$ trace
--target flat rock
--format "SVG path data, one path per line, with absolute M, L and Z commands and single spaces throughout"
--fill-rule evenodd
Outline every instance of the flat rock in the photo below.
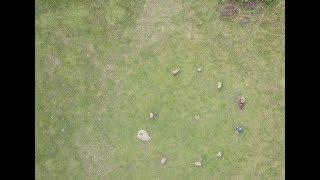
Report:
M 163 157 L 160 162 L 161 162 L 162 165 L 166 163 L 167 160 L 168 159 Z
M 202 68 L 198 68 L 197 71 L 200 72 L 202 71 Z
M 195 115 L 194 119 L 195 117 L 195 120 L 199 120 L 200 118 L 200 116 L 199 115 Z
M 175 75 L 179 73 L 180 69 L 176 69 L 172 71 L 173 75 Z
M 222 152 L 220 150 L 217 155 L 217 157 L 220 157 L 218 158 L 222 157 Z
M 143 130 L 140 130 L 137 135 L 137 136 L 141 141 L 145 142 L 150 140 L 151 138 L 147 132 L 148 131 Z

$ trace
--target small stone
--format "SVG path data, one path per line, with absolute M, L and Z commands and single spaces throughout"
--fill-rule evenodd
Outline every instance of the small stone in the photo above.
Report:
M 237 100 L 236 100 L 240 109 L 242 110 L 243 109 L 246 102 L 246 101 L 245 97 L 237 97 Z
M 240 101 L 241 103 L 245 103 L 245 98 L 243 97 L 241 97 Z
M 154 114 L 153 113 L 149 113 L 150 120 L 151 119 L 155 118 L 154 117 Z
M 151 138 L 148 133 L 144 130 L 140 130 L 137 135 L 137 136 L 141 141 L 145 142 L 150 140 Z
M 238 134 L 242 134 L 244 132 L 244 128 L 242 127 L 238 127 L 237 126 L 236 131 Z
M 219 151 L 217 155 L 217 157 L 220 157 L 218 158 L 222 157 L 222 152 Z
M 220 90 L 222 86 L 222 83 L 220 82 L 218 82 L 218 84 L 217 88 Z
M 202 68 L 198 68 L 197 71 L 200 72 L 202 71 Z
M 60 131 L 64 132 L 64 128 Z
M 176 69 L 172 71 L 173 75 L 177 75 L 175 74 L 179 73 L 180 69 Z
M 53 117 L 54 116 L 50 116 L 51 120 Z
M 227 142 L 230 140 L 226 139 L 224 140 Z
M 199 120 L 200 118 L 199 114 L 198 116 L 197 114 L 194 118 L 196 119 L 194 120 Z
M 198 167 L 202 166 L 202 163 L 199 161 L 195 162 L 194 164 Z
M 161 162 L 162 166 L 163 165 L 166 163 L 167 159 L 163 157 L 160 162 Z

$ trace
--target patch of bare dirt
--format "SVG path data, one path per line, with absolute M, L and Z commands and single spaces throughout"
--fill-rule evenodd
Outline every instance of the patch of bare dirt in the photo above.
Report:
M 255 22 L 257 18 L 259 18 L 263 8 L 262 4 L 260 0 L 252 0 L 246 3 L 243 3 L 232 0 L 229 1 L 224 3 L 219 4 L 217 9 L 219 13 L 222 20 L 225 19 L 229 19 L 234 20 L 240 23 L 242 25 L 241 26 L 245 27 Z
M 97 55 L 96 49 L 95 49 L 93 44 L 91 43 L 82 43 L 83 48 L 85 53 L 86 53 L 86 55 L 95 66 L 95 67 L 99 68 L 100 66 L 100 64 L 98 60 Z
M 261 4 L 262 3 L 258 0 L 252 0 L 246 3 L 243 3 L 243 8 L 250 10 L 253 10 L 258 9 Z
M 223 5 L 222 5 L 219 10 L 220 11 L 220 15 L 224 17 L 232 18 L 236 18 L 239 13 L 239 7 L 234 3 L 228 3 Z
M 242 26 L 246 26 L 246 25 L 250 24 L 251 20 L 249 17 L 245 16 L 243 16 L 242 18 L 241 16 L 240 22 Z
M 91 178 L 99 176 L 105 176 L 119 166 L 119 164 L 112 164 L 109 162 L 110 156 L 114 155 L 117 149 L 113 146 L 113 142 L 108 141 L 107 143 L 101 136 L 96 138 L 95 142 L 90 138 L 89 138 L 91 141 L 84 143 L 83 139 L 83 133 L 81 132 L 77 132 L 76 134 L 75 143 L 77 151 L 76 151 L 79 155 L 84 166 L 86 170 L 86 173 L 89 178 Z
M 65 45 L 69 45 L 70 43 L 70 38 L 68 38 L 64 30 L 60 29 L 56 31 L 55 30 L 55 35 L 57 38 L 58 39 Z
M 182 9 L 182 7 L 180 3 L 174 0 L 150 0 L 145 3 L 144 9 L 140 17 L 137 22 L 136 33 L 137 38 L 138 42 L 138 49 L 149 46 L 156 42 L 162 41 L 165 37 L 166 32 L 172 30 L 176 27 L 171 23 L 170 18 L 171 17 Z
M 46 66 L 45 68 L 47 72 L 50 76 L 53 76 L 53 74 L 56 70 L 58 67 L 60 63 L 60 62 L 59 58 L 52 55 L 48 55 L 48 56 L 45 61 L 45 66 Z
M 88 55 L 94 55 L 96 51 L 92 43 L 82 43 L 82 47 L 83 46 L 85 51 L 87 54 Z

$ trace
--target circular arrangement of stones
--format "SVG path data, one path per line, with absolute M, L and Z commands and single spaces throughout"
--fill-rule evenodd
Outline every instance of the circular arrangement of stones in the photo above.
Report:
M 151 138 L 146 130 L 140 129 L 137 135 L 138 139 L 142 141 L 142 142 L 146 142 L 150 140 L 151 140 Z M 241 110 L 244 108 L 244 104 L 246 103 L 246 98 L 242 96 L 238 96 L 236 99 L 236 101 L 238 105 Z M 244 128 L 239 126 L 237 128 L 236 126 L 236 131 L 238 134 L 242 134 L 244 132 Z M 162 165 L 166 164 L 167 160 L 167 158 L 166 157 L 162 157 L 160 161 L 161 166 Z M 194 164 L 195 166 L 200 167 L 202 166 L 202 160 L 197 160 Z M 150 119 L 154 119 L 155 117 L 155 113 L 150 111 L 149 116 Z M 177 75 L 180 71 L 180 69 L 174 69 L 172 72 L 173 75 Z M 219 151 L 216 156 L 220 159 L 223 155 L 224 154 L 220 151 Z M 219 91 L 222 87 L 222 83 L 220 82 L 219 81 L 217 87 Z M 195 120 L 199 120 L 200 118 L 200 116 L 199 115 L 195 115 L 194 118 Z M 201 72 L 202 70 L 202 68 L 200 67 L 196 69 L 198 70 L 196 71 Z M 224 140 L 227 142 L 230 140 L 226 139 Z M 247 83 L 246 86 L 248 86 Z

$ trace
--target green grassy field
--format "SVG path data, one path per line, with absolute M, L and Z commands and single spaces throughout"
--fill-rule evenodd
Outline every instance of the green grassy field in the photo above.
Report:
M 269 6 L 261 4 L 257 9 L 250 10 L 239 6 L 237 17 L 228 18 L 222 17 L 218 9 L 222 6 L 218 0 L 115 0 L 111 1 L 95 0 L 36 0 L 36 40 L 36 82 L 35 86 L 36 94 L 36 155 L 35 174 L 37 179 L 171 179 L 284 179 L 284 7 L 284 0 Z M 144 144 L 136 136 L 140 129 L 147 129 L 152 139 Z M 247 98 L 247 102 L 243 111 L 238 108 L 235 99 L 239 94 Z M 244 126 L 245 132 L 240 135 L 234 131 L 236 126 Z M 203 163 L 203 167 L 195 167 L 194 162 L 201 157 Z M 154 121 L 149 119 L 149 112 L 155 112 L 157 116 Z M 165 165 L 159 164 L 162 156 L 169 157 Z M 180 68 L 180 73 L 173 77 L 172 70 L 176 68 Z M 247 25 L 241 23 L 245 16 L 251 20 Z M 216 90 L 218 81 L 223 83 L 221 91 Z M 223 152 L 221 159 L 216 156 L 219 151 Z M 199 121 L 194 119 L 194 115 L 200 115 Z M 202 72 L 197 72 L 198 67 L 202 67 Z

